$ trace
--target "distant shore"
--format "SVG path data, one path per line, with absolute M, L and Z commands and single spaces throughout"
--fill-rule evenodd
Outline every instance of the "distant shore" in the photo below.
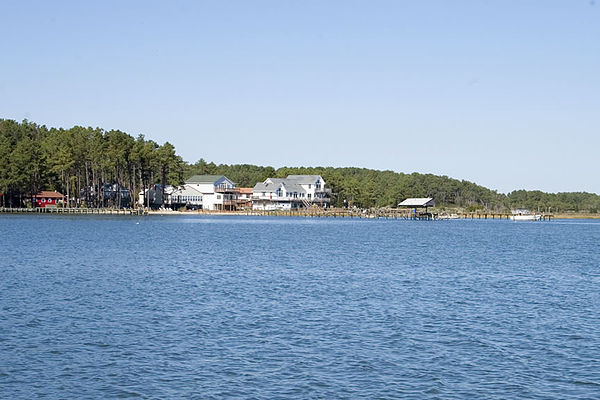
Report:
M 558 213 L 553 216 L 553 218 L 558 219 L 600 219 L 600 214 L 598 213 L 594 214 L 582 213 L 576 213 L 572 214 L 568 213 Z
M 488 211 L 470 212 L 443 210 L 432 210 L 427 214 L 422 213 L 414 214 L 408 209 L 371 209 L 367 210 L 357 209 L 344 209 L 330 208 L 326 209 L 310 208 L 295 210 L 274 210 L 270 211 L 262 210 L 217 211 L 201 210 L 175 211 L 166 209 L 160 210 L 125 209 L 98 209 L 76 208 L 67 209 L 61 208 L 0 208 L 0 214 L 27 214 L 50 215 L 55 214 L 72 215 L 148 215 L 165 216 L 169 215 L 180 216 L 186 215 L 237 216 L 275 216 L 359 218 L 418 219 L 509 219 L 510 213 L 496 213 Z M 586 219 L 591 220 L 600 219 L 600 213 L 572 213 L 542 214 L 542 219 L 548 220 L 555 219 Z

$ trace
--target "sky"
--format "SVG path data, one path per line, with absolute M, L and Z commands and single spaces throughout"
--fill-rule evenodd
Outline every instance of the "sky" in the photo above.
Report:
M 119 130 L 163 143 L 168 140 L 188 163 L 203 159 L 217 163 L 281 166 L 351 166 L 411 173 L 431 173 L 471 181 L 503 193 L 521 189 L 555 192 L 574 191 L 600 192 L 600 3 L 588 0 L 541 0 L 285 1 L 6 1 L 0 2 L 0 118 L 31 121 L 50 127 L 88 126 Z

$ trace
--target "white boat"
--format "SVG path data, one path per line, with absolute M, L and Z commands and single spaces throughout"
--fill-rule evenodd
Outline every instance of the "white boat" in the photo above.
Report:
M 451 213 L 453 214 L 442 214 L 438 215 L 436 219 L 441 220 L 452 220 L 461 218 L 457 215 L 459 214 Z
M 523 214 L 519 215 L 511 215 L 509 218 L 514 221 L 537 221 L 541 220 L 542 216 L 538 214 Z

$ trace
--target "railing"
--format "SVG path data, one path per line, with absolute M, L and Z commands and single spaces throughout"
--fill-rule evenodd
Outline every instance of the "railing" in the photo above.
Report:
M 272 197 L 270 196 L 252 196 L 251 200 L 262 200 L 283 201 L 295 201 L 300 202 L 307 198 L 284 196 L 277 196 L 273 195 Z
M 316 197 L 312 198 L 302 197 L 277 196 L 254 196 L 250 199 L 253 201 L 261 200 L 276 201 L 288 201 L 302 203 L 308 202 L 309 203 L 329 203 L 331 198 L 325 197 Z
M 146 215 L 149 213 L 142 208 L 132 209 L 95 208 L 73 208 L 51 207 L 39 207 L 35 208 L 0 208 L 0 213 L 32 213 L 55 214 L 80 214 L 123 215 Z
M 315 193 L 321 193 L 330 194 L 332 193 L 332 189 L 328 188 L 316 188 L 315 191 Z
M 215 192 L 218 193 L 239 193 L 239 188 L 231 187 L 215 187 Z

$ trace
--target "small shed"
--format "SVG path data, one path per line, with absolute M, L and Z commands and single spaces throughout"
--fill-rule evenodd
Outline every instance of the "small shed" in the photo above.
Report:
M 398 204 L 399 207 L 415 208 L 425 208 L 425 212 L 427 212 L 427 208 L 430 207 L 435 207 L 435 202 L 433 198 L 427 197 L 429 198 L 409 198 L 405 200 Z

